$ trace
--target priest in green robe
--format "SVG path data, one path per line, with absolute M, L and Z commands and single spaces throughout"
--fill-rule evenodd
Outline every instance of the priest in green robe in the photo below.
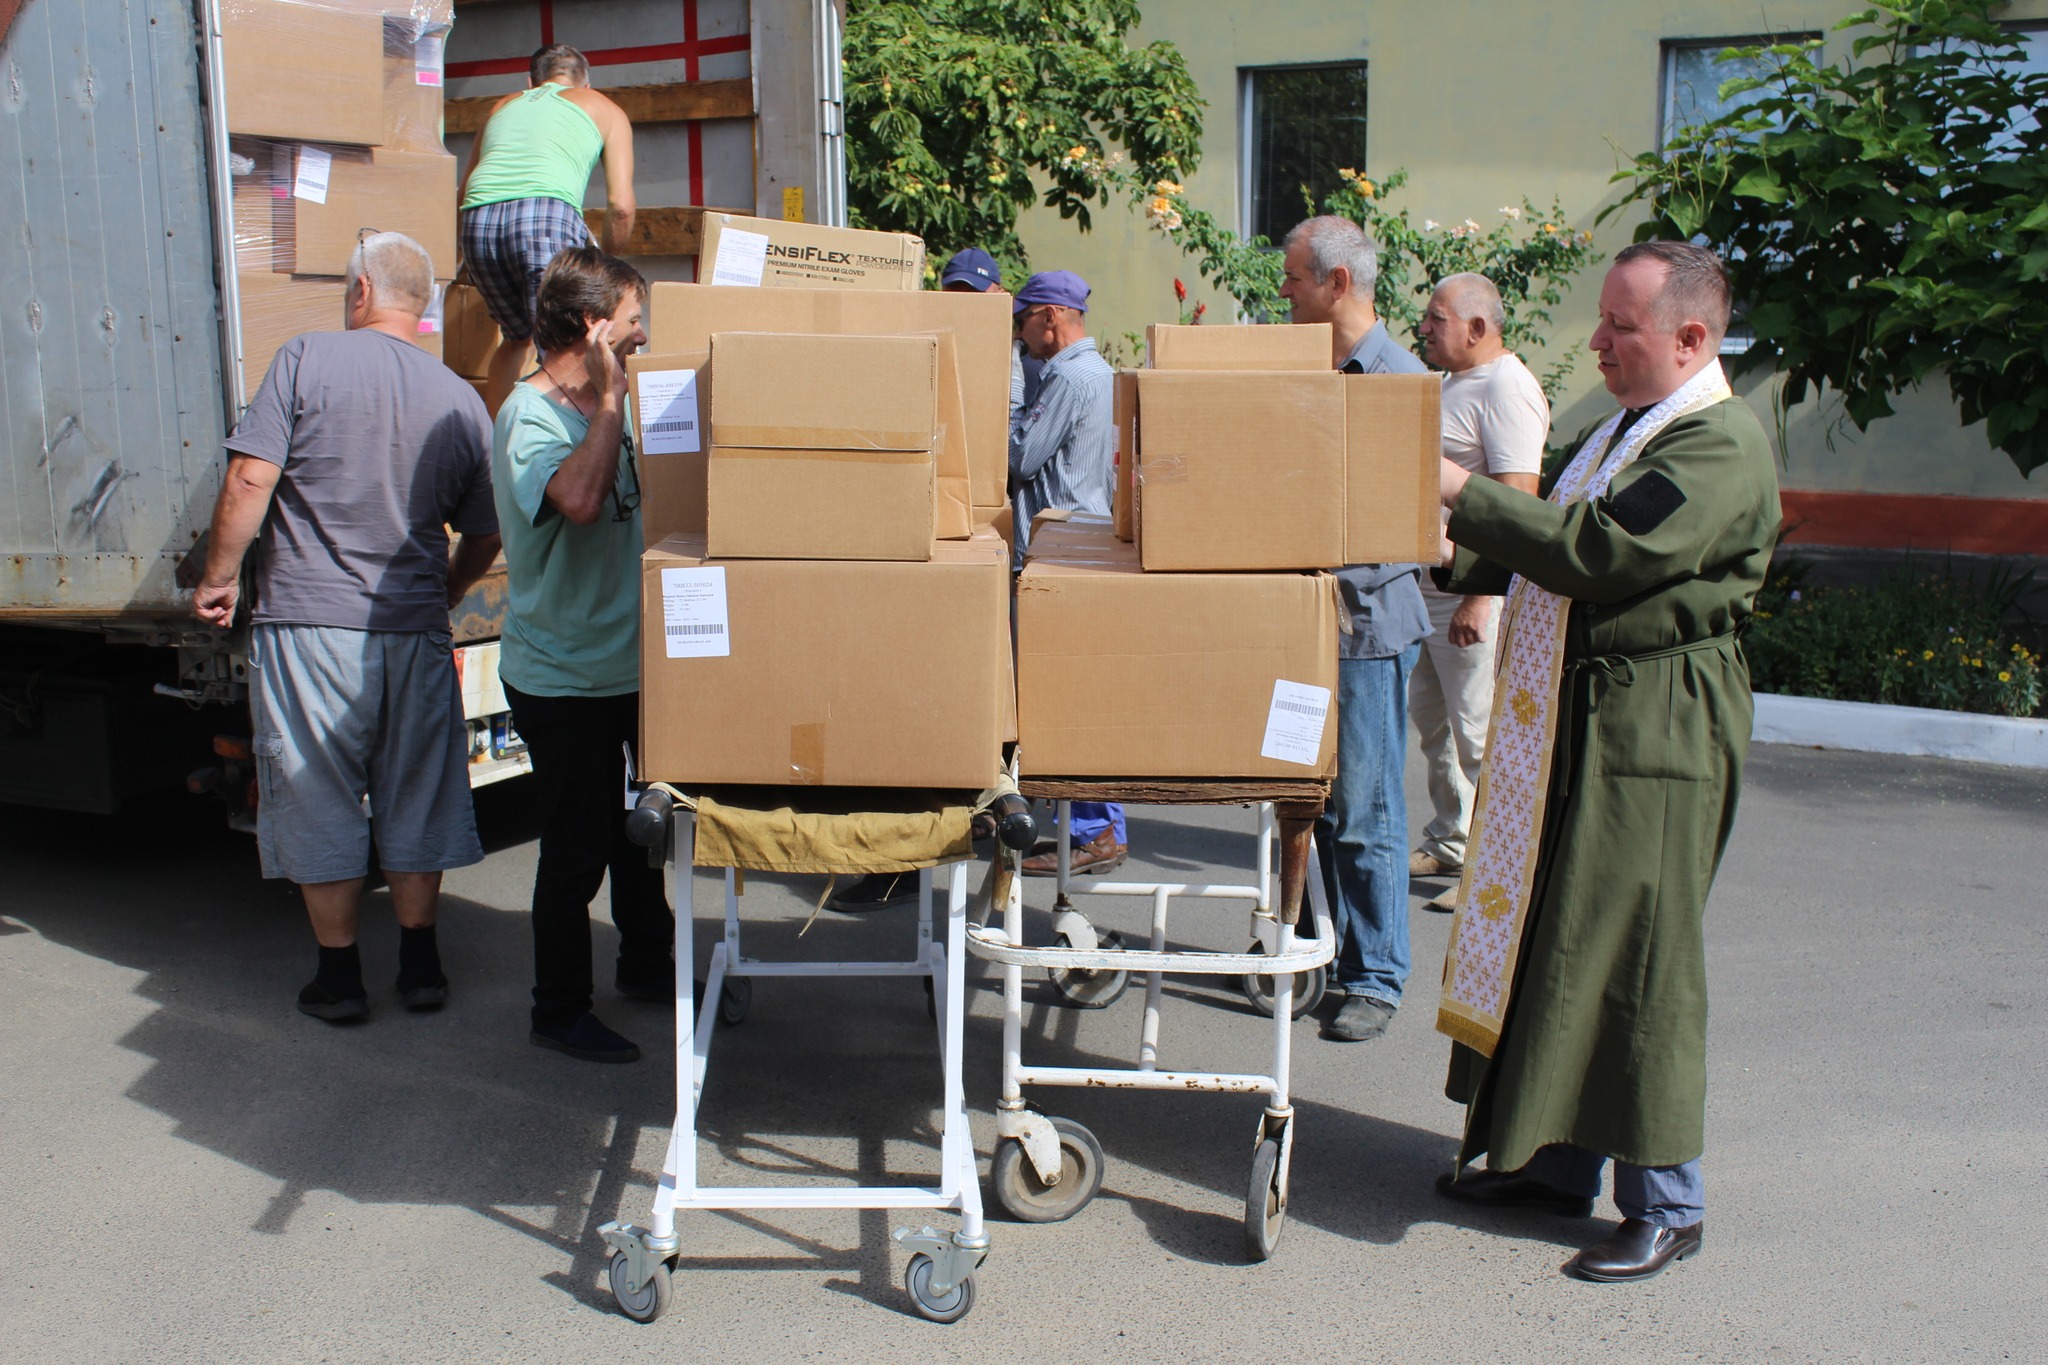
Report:
M 1458 1172 L 1439 1181 L 1442 1194 L 1468 1203 L 1588 1216 L 1610 1160 L 1621 1224 L 1567 1266 L 1583 1279 L 1645 1280 L 1701 1246 L 1707 992 L 1703 921 L 1708 894 L 1732 824 L 1754 706 L 1740 639 L 1781 525 L 1775 466 L 1759 420 L 1729 389 L 1717 357 L 1731 311 L 1726 271 L 1712 252 L 1680 242 L 1644 242 L 1622 250 L 1604 280 L 1591 348 L 1618 409 L 1580 437 L 1532 496 L 1443 462 L 1442 495 L 1455 556 L 1438 580 L 1450 592 L 1507 594 L 1488 751 L 1445 969 L 1438 1027 L 1455 1040 L 1447 1094 L 1468 1107 Z

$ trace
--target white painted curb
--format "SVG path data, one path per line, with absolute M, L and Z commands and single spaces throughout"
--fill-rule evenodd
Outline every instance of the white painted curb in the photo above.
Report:
M 2048 769 L 2048 720 L 2012 718 L 1970 713 L 1760 693 L 1756 695 L 1753 741 L 1870 752 L 1939 757 L 2016 767 Z

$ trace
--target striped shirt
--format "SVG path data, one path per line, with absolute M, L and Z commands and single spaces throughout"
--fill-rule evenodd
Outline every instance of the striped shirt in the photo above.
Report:
M 1027 547 L 1031 519 L 1042 510 L 1056 508 L 1107 515 L 1110 511 L 1116 434 L 1113 417 L 1113 369 L 1099 356 L 1094 339 L 1083 337 L 1045 362 L 1036 395 L 1014 414 L 1010 437 L 1010 485 L 1019 554 Z

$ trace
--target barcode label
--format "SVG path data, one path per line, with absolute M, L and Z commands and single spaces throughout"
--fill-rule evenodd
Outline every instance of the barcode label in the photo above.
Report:
M 665 654 L 668 659 L 728 657 L 731 653 L 724 567 L 706 567 L 662 569 L 661 576 Z
M 641 425 L 642 449 L 649 456 L 696 453 L 701 449 L 698 427 L 699 409 L 695 369 L 643 370 L 637 377 L 637 416 Z
M 689 420 L 675 420 L 673 421 L 656 421 L 649 423 L 646 429 L 649 434 L 682 433 L 696 431 L 696 422 Z
M 1276 679 L 1269 709 L 1261 752 L 1262 757 L 1312 767 L 1319 763 L 1331 698 L 1330 689 Z

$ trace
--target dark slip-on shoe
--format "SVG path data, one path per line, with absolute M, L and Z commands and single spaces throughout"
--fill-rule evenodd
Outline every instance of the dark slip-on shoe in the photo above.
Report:
M 1698 1253 L 1702 1246 L 1703 1222 L 1672 1230 L 1639 1219 L 1624 1219 L 1606 1239 L 1580 1252 L 1565 1266 L 1566 1272 L 1582 1279 L 1606 1284 L 1652 1279 L 1674 1261 L 1681 1261 Z
M 1439 1176 L 1435 1188 L 1444 1197 L 1475 1206 L 1500 1209 L 1532 1209 L 1578 1218 L 1590 1217 L 1594 1201 L 1590 1197 L 1576 1196 L 1517 1172 L 1469 1171 L 1459 1176 Z

